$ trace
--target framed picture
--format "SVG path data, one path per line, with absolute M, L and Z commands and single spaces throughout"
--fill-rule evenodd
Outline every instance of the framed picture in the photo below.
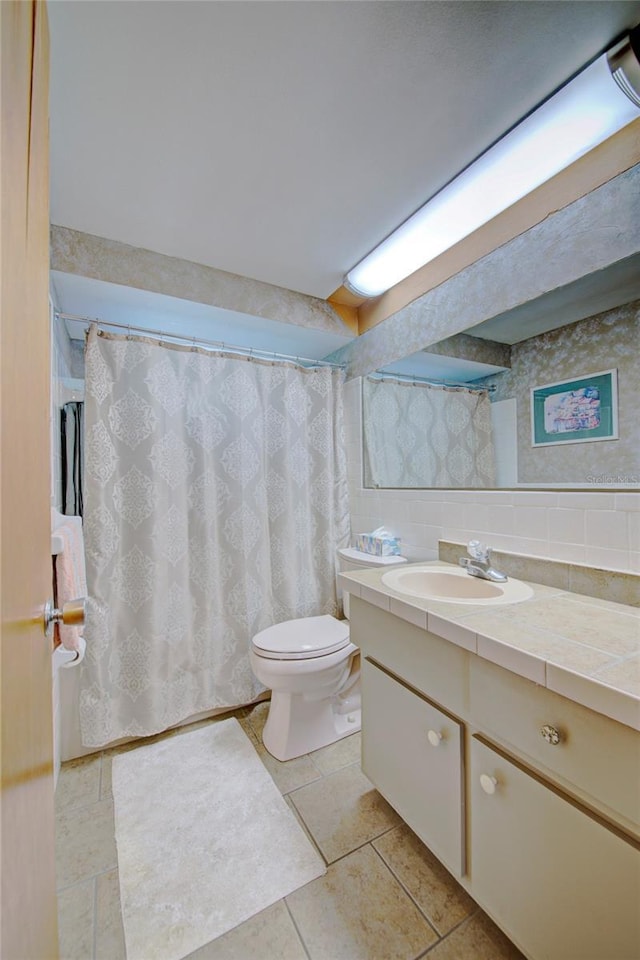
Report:
M 617 370 L 613 369 L 582 377 L 534 387 L 531 391 L 532 446 L 552 445 L 618 439 L 617 382 Z

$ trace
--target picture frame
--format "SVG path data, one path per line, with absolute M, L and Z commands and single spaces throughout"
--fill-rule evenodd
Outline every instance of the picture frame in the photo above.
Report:
M 531 431 L 533 447 L 618 439 L 618 399 L 617 368 L 537 386 L 531 389 Z

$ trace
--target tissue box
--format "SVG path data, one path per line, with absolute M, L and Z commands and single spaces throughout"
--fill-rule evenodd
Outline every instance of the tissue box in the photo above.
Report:
M 387 536 L 382 537 L 371 534 L 358 534 L 356 538 L 355 546 L 357 550 L 370 555 L 381 556 L 391 556 L 400 555 L 400 542 L 398 538 Z

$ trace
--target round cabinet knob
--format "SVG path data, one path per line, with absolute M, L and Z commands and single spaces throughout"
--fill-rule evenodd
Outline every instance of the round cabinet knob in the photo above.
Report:
M 427 735 L 429 742 L 433 747 L 438 747 L 442 741 L 442 735 L 438 732 L 436 730 L 430 729 Z
M 480 777 L 480 784 L 482 789 L 486 794 L 491 795 L 495 794 L 497 786 L 497 782 L 496 778 L 486 774 L 482 774 Z
M 546 742 L 552 745 L 556 745 L 559 744 L 562 738 L 559 730 L 555 727 L 546 723 L 540 730 L 541 735 Z

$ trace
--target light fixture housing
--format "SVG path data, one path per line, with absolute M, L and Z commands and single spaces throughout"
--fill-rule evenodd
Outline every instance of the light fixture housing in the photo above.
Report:
M 621 129 L 640 115 L 640 27 L 636 27 L 631 34 L 593 62 L 478 158 L 349 271 L 344 281 L 345 286 L 356 295 L 368 298 L 378 296 L 454 245 Z

